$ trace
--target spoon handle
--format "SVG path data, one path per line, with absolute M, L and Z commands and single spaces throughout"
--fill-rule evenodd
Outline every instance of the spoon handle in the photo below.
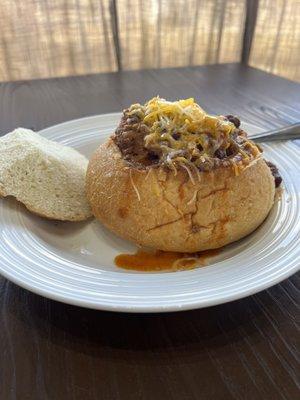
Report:
M 254 134 L 249 136 L 250 139 L 256 141 L 264 141 L 283 140 L 300 139 L 300 122 L 294 124 L 286 126 L 285 127 L 261 133 Z

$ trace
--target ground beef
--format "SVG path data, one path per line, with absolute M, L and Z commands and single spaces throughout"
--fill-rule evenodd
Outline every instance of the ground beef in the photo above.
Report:
M 269 167 L 271 171 L 274 178 L 276 188 L 279 187 L 282 181 L 282 178 L 279 173 L 278 169 L 272 162 L 266 161 L 266 163 Z
M 217 149 L 214 154 L 215 157 L 219 159 L 224 159 L 226 156 L 226 150 L 222 149 Z
M 114 136 L 112 137 L 114 141 L 119 148 L 125 160 L 133 160 L 139 162 L 144 159 L 148 158 L 148 153 L 144 146 L 144 137 L 149 133 L 148 127 L 140 122 L 140 121 L 136 116 L 132 117 L 128 117 L 125 112 L 125 115 L 123 116 Z M 150 153 L 150 159 L 154 159 Z
M 175 140 L 178 140 L 180 137 L 180 133 L 173 133 L 172 136 Z

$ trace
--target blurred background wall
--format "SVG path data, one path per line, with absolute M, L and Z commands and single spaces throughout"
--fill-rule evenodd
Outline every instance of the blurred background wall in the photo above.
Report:
M 53 77 L 134 69 L 155 68 L 223 63 L 244 61 L 256 67 L 300 82 L 300 0 L 123 0 L 0 0 L 0 81 Z

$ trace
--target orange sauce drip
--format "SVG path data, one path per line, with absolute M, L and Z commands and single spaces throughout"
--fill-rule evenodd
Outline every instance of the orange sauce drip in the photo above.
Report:
M 119 267 L 128 270 L 132 270 L 148 272 L 153 271 L 161 271 L 165 270 L 174 271 L 192 269 L 198 265 L 205 266 L 208 258 L 212 257 L 220 253 L 219 248 L 191 254 L 189 253 L 167 252 L 161 251 L 159 250 L 153 253 L 147 252 L 143 250 L 139 250 L 134 254 L 121 254 L 115 257 L 115 264 Z

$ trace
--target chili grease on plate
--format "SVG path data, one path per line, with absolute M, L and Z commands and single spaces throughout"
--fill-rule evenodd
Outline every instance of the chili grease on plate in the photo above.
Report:
M 172 271 L 187 270 L 195 268 L 197 266 L 206 266 L 208 259 L 220 253 L 220 249 L 216 249 L 208 250 L 196 253 L 190 253 L 168 252 L 158 250 L 154 252 L 151 252 L 139 249 L 135 254 L 121 254 L 115 257 L 115 264 L 119 267 L 127 270 L 131 270 L 147 272 L 164 271 Z

